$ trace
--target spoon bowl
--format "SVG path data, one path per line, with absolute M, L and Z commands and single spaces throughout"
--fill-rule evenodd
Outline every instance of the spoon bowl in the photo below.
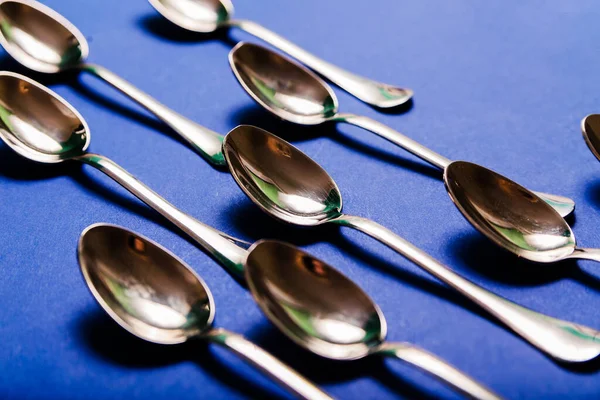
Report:
M 78 29 L 65 18 L 48 7 L 35 1 L 22 0 L 18 1 L 2 0 L 0 4 L 0 42 L 10 55 L 19 62 L 32 70 L 44 73 L 56 73 L 73 67 L 84 61 L 88 57 L 89 49 L 86 39 Z
M 0 72 L 0 138 L 15 151 L 25 157 L 40 162 L 56 163 L 76 157 L 84 153 L 90 142 L 90 135 L 88 126 L 83 118 L 66 100 L 30 79 L 23 76 L 9 72 Z
M 324 223 L 339 216 L 342 208 L 341 193 L 333 180 L 322 167 L 292 145 L 262 129 L 252 126 L 242 125 L 235 128 L 226 135 L 223 144 L 223 152 L 233 177 L 243 191 L 268 213 L 274 214 L 285 221 L 299 225 L 312 226 Z
M 299 68 L 287 58 L 265 48 L 254 44 L 241 42 L 237 44 L 229 54 L 229 60 L 232 70 L 240 83 L 249 95 L 264 108 L 283 119 L 303 125 L 314 125 L 323 123 L 334 117 L 337 113 L 338 107 L 338 100 L 332 89 L 322 79 L 303 68 Z M 275 68 L 277 73 L 273 74 Z
M 161 14 L 170 21 L 176 25 L 188 30 L 201 33 L 209 33 L 213 32 L 223 25 L 227 23 L 234 11 L 233 4 L 228 0 L 149 0 L 150 4 Z
M 147 341 L 162 344 L 174 344 L 181 343 L 210 329 L 215 316 L 215 306 L 211 292 L 202 279 L 197 275 L 181 260 L 167 250 L 144 238 L 114 225 L 100 224 L 90 226 L 82 233 L 78 248 L 79 261 L 84 278 L 90 290 L 98 302 L 108 314 L 124 328 L 133 334 Z
M 260 241 L 252 246 L 246 262 L 246 279 L 255 299 L 265 313 L 274 324 L 296 343 L 312 352 L 331 359 L 342 360 L 358 359 L 367 355 L 382 343 L 386 335 L 386 321 L 380 309 L 366 293 L 352 281 L 334 268 L 291 245 L 275 241 Z
M 576 244 L 574 235 L 569 225 L 552 207 L 528 190 L 505 177 L 479 165 L 462 161 L 454 161 L 444 171 L 444 180 L 448 193 L 455 204 L 472 225 L 500 246 L 509 250 L 519 256 L 538 262 L 551 262 L 566 258 L 574 252 Z

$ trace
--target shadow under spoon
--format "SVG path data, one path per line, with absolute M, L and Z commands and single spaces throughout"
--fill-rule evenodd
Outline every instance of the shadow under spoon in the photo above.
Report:
M 282 221 L 301 226 L 316 226 L 328 223 L 354 228 L 381 242 L 416 264 L 486 310 L 534 346 L 556 359 L 565 362 L 581 362 L 590 360 L 600 355 L 600 332 L 591 328 L 553 318 L 530 310 L 492 293 L 462 277 L 427 254 L 382 225 L 365 218 L 343 214 L 341 193 L 333 180 L 321 166 L 299 150 L 282 139 L 256 127 L 246 125 L 245 129 L 237 129 L 226 136 L 224 143 L 224 155 L 234 178 L 246 195 L 265 212 Z M 549 205 L 530 195 L 560 219 L 565 222 Z
M 229 63 L 234 74 L 245 91 L 261 106 L 276 116 L 290 122 L 303 125 L 314 125 L 330 122 L 340 122 L 352 124 L 372 132 L 386 139 L 445 172 L 453 162 L 393 129 L 368 117 L 338 112 L 338 100 L 330 86 L 312 72 L 295 62 L 262 46 L 241 42 L 232 49 L 229 55 Z M 575 205 L 574 200 L 561 196 L 543 193 L 535 193 L 564 216 L 568 216 L 574 209 Z
M 252 21 L 235 19 L 230 18 L 233 13 L 233 6 L 230 0 L 149 0 L 150 4 L 164 17 L 181 28 L 196 32 L 209 33 L 221 28 L 237 27 L 254 36 L 280 49 L 309 67 L 352 95 L 366 103 L 381 108 L 389 108 L 399 106 L 409 101 L 413 95 L 413 90 L 393 86 L 375 81 L 353 74 L 317 57 L 277 34 Z
M 86 228 L 79 239 L 78 257 L 81 270 L 86 283 L 98 303 L 117 323 L 131 333 L 150 342 L 168 345 L 183 343 L 191 339 L 201 339 L 227 348 L 263 372 L 292 393 L 302 399 L 333 400 L 293 369 L 242 336 L 224 329 L 212 327 L 215 314 L 215 304 L 208 286 L 187 264 L 154 242 L 131 231 L 113 225 L 97 224 Z
M 34 0 L 0 0 L 0 43 L 15 60 L 26 67 L 37 72 L 50 74 L 68 70 L 75 70 L 87 72 L 108 83 L 148 110 L 182 137 L 204 158 L 213 165 L 224 165 L 221 149 L 223 136 L 182 116 L 102 66 L 85 62 L 89 51 L 89 46 L 84 36 L 72 23 L 52 9 Z

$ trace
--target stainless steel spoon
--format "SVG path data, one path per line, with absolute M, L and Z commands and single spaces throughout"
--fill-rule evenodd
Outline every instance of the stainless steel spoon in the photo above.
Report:
M 450 160 L 385 125 L 367 117 L 344 113 L 338 113 L 338 102 L 334 92 L 328 84 L 304 67 L 262 46 L 241 42 L 232 49 L 229 55 L 230 66 L 241 85 L 254 100 L 267 110 L 284 120 L 303 125 L 315 125 L 328 122 L 344 122 L 366 129 L 392 142 L 434 166 L 444 170 L 451 164 Z M 574 201 L 566 197 L 543 193 L 536 193 L 565 217 L 574 210 L 575 205 Z
M 87 72 L 105 81 L 144 107 L 190 143 L 193 148 L 209 162 L 216 165 L 225 165 L 221 151 L 222 136 L 186 118 L 170 109 L 105 68 L 98 65 L 85 62 L 89 49 L 86 39 L 79 30 L 64 17 L 48 7 L 34 0 L 0 0 L 0 43 L 14 59 L 29 69 L 43 73 L 56 73 L 66 70 L 75 70 Z
M 499 396 L 432 354 L 410 343 L 393 343 L 385 341 L 387 330 L 386 320 L 381 310 L 363 290 L 338 270 L 290 245 L 274 241 L 261 241 L 251 247 L 246 262 L 246 280 L 257 303 L 272 322 L 294 342 L 312 352 L 327 358 L 338 360 L 353 360 L 376 354 L 400 359 L 425 370 L 472 398 L 485 399 L 499 399 Z
M 226 267 L 231 273 L 240 277 L 243 275 L 243 263 L 250 243 L 241 241 L 216 230 L 200 222 L 176 208 L 121 167 L 106 157 L 86 151 L 90 143 L 90 130 L 82 116 L 64 99 L 46 87 L 22 75 L 10 72 L 0 71 L 0 139 L 18 154 L 31 160 L 43 163 L 56 163 L 72 160 L 92 166 L 110 177 L 186 233 Z
M 289 54 L 351 94 L 366 103 L 382 108 L 390 108 L 406 103 L 413 95 L 413 90 L 396 87 L 375 81 L 353 74 L 323 60 L 306 51 L 284 38 L 256 23 L 248 20 L 232 20 L 233 6 L 230 0 L 149 0 L 150 4 L 162 15 L 171 22 L 187 30 L 204 33 L 212 32 L 220 28 L 237 27 Z
M 144 237 L 120 227 L 106 224 L 95 224 L 85 229 L 80 238 L 78 246 L 79 265 L 86 283 L 98 303 L 119 325 L 134 335 L 150 342 L 167 345 L 183 343 L 191 339 L 201 339 L 227 348 L 263 372 L 296 396 L 305 399 L 326 400 L 331 398 L 296 371 L 242 336 L 224 329 L 212 327 L 215 314 L 215 304 L 211 293 L 205 282 L 185 263 L 160 245 Z
M 579 362 L 591 360 L 600 354 L 600 332 L 590 328 L 546 316 L 513 303 L 478 286 L 449 269 L 424 252 L 383 226 L 365 218 L 343 214 L 341 193 L 332 178 L 315 161 L 287 142 L 259 128 L 248 126 L 228 133 L 224 141 L 224 154 L 233 176 L 240 187 L 252 201 L 269 214 L 285 222 L 305 226 L 315 226 L 328 223 L 354 228 L 372 237 L 393 249 L 480 306 L 536 347 L 558 360 L 568 362 Z M 553 209 L 532 195 L 533 199 L 552 212 L 561 221 L 565 222 Z

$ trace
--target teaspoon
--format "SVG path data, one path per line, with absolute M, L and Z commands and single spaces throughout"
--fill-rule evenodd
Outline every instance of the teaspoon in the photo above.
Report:
M 230 272 L 236 276 L 241 277 L 243 273 L 243 263 L 249 243 L 233 238 L 206 225 L 179 210 L 116 163 L 104 156 L 86 151 L 90 143 L 90 130 L 82 116 L 65 100 L 56 93 L 31 79 L 16 73 L 0 71 L 0 139 L 15 152 L 33 161 L 50 164 L 73 160 L 92 166 L 107 175 L 174 224 L 187 234 L 222 264 Z
M 142 236 L 117 226 L 105 224 L 95 224 L 85 229 L 79 240 L 78 249 L 79 263 L 85 282 L 98 303 L 120 326 L 136 336 L 150 342 L 166 345 L 180 344 L 192 339 L 201 339 L 227 348 L 270 377 L 299 398 L 319 400 L 331 400 L 331 398 L 296 371 L 242 336 L 224 329 L 212 327 L 215 314 L 215 304 L 211 293 L 205 282 L 185 263 L 160 245 Z
M 251 247 L 246 262 L 245 277 L 254 298 L 268 318 L 293 341 L 305 349 L 324 357 L 337 360 L 353 360 L 376 354 L 400 359 L 425 370 L 461 392 L 477 399 L 499 399 L 499 396 L 432 354 L 410 343 L 396 343 L 386 342 L 387 324 L 382 311 L 362 289 L 347 277 L 331 266 L 290 245 L 275 241 L 261 241 Z
M 560 361 L 571 362 L 581 362 L 591 360 L 600 354 L 600 332 L 587 327 L 556 319 L 530 310 L 492 293 L 462 277 L 427 254 L 382 225 L 365 218 L 343 214 L 341 193 L 333 180 L 322 167 L 298 149 L 280 138 L 256 127 L 248 126 L 228 133 L 224 141 L 224 155 L 234 179 L 249 198 L 265 212 L 282 221 L 301 226 L 316 226 L 328 223 L 354 228 L 381 242 L 416 264 L 486 310 L 534 346 Z M 563 219 L 546 203 L 536 200 L 541 204 L 566 225 Z
M 368 117 L 338 112 L 338 100 L 330 86 L 312 72 L 295 62 L 262 46 L 241 42 L 232 49 L 229 55 L 230 66 L 242 87 L 260 105 L 273 114 L 287 121 L 303 125 L 315 125 L 328 122 L 345 122 L 368 130 L 388 140 L 443 171 L 453 162 L 387 126 Z M 538 196 L 555 208 L 563 216 L 567 216 L 574 210 L 575 204 L 573 200 L 562 196 L 535 192 Z
M 230 0 L 149 0 L 150 4 L 162 15 L 177 26 L 192 31 L 204 33 L 209 33 L 221 28 L 237 27 L 252 35 L 257 37 L 292 56 L 354 96 L 366 103 L 381 108 L 388 108 L 398 106 L 407 102 L 413 95 L 413 90 L 396 87 L 375 81 L 353 74 L 323 60 L 317 57 L 277 34 L 252 21 L 246 20 L 232 20 L 233 6 Z
M 197 152 L 213 165 L 225 165 L 221 151 L 222 136 L 188 119 L 168 108 L 150 96 L 102 66 L 85 62 L 89 51 L 88 43 L 80 31 L 64 17 L 48 7 L 34 0 L 0 0 L 0 43 L 13 58 L 26 67 L 37 72 L 50 74 L 68 70 L 74 70 L 87 72 L 105 81 L 138 103 L 152 113 L 187 141 Z

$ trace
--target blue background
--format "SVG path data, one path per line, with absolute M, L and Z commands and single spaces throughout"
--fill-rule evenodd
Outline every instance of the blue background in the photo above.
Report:
M 581 139 L 579 121 L 587 114 L 600 111 L 600 31 L 596 29 L 600 8 L 597 1 L 458 1 L 236 0 L 236 16 L 257 21 L 330 61 L 365 76 L 415 89 L 414 105 L 397 113 L 381 113 L 337 89 L 341 110 L 371 116 L 399 130 L 448 157 L 482 163 L 531 188 L 573 197 L 578 204 L 573 228 L 582 246 L 600 246 L 600 167 Z M 22 160 L 0 143 L 0 398 L 5 399 L 198 399 L 268 398 L 288 395 L 227 351 L 198 344 L 170 347 L 148 344 L 119 329 L 97 306 L 78 271 L 75 248 L 79 234 L 87 225 L 101 221 L 120 224 L 157 240 L 193 266 L 212 288 L 217 306 L 217 325 L 245 334 L 342 399 L 457 398 L 455 394 L 422 373 L 393 360 L 369 359 L 346 363 L 329 361 L 303 352 L 275 330 L 253 302 L 249 292 L 167 222 L 100 173 L 74 163 L 48 166 Z M 492 246 L 466 222 L 445 193 L 440 172 L 372 134 L 346 125 L 303 128 L 280 122 L 258 108 L 237 84 L 228 66 L 227 53 L 238 40 L 255 40 L 238 29 L 218 36 L 185 33 L 164 20 L 143 0 L 50 0 L 45 2 L 72 21 L 90 41 L 90 61 L 104 65 L 186 116 L 222 134 L 241 123 L 257 124 L 293 142 L 327 169 L 344 193 L 345 211 L 382 222 L 468 278 L 520 304 L 557 317 L 599 328 L 600 284 L 598 266 L 588 261 L 534 266 Z M 600 396 L 599 362 L 573 367 L 558 365 L 418 268 L 370 238 L 348 229 L 301 230 L 285 226 L 264 215 L 245 197 L 228 174 L 212 168 L 151 115 L 91 76 L 59 77 L 31 74 L 1 54 L 1 68 L 27 73 L 61 94 L 85 116 L 93 133 L 90 150 L 111 157 L 180 208 L 208 224 L 243 239 L 277 238 L 295 243 L 338 268 L 361 285 L 378 302 L 387 317 L 390 340 L 413 342 L 443 357 L 508 398 L 582 399 Z

